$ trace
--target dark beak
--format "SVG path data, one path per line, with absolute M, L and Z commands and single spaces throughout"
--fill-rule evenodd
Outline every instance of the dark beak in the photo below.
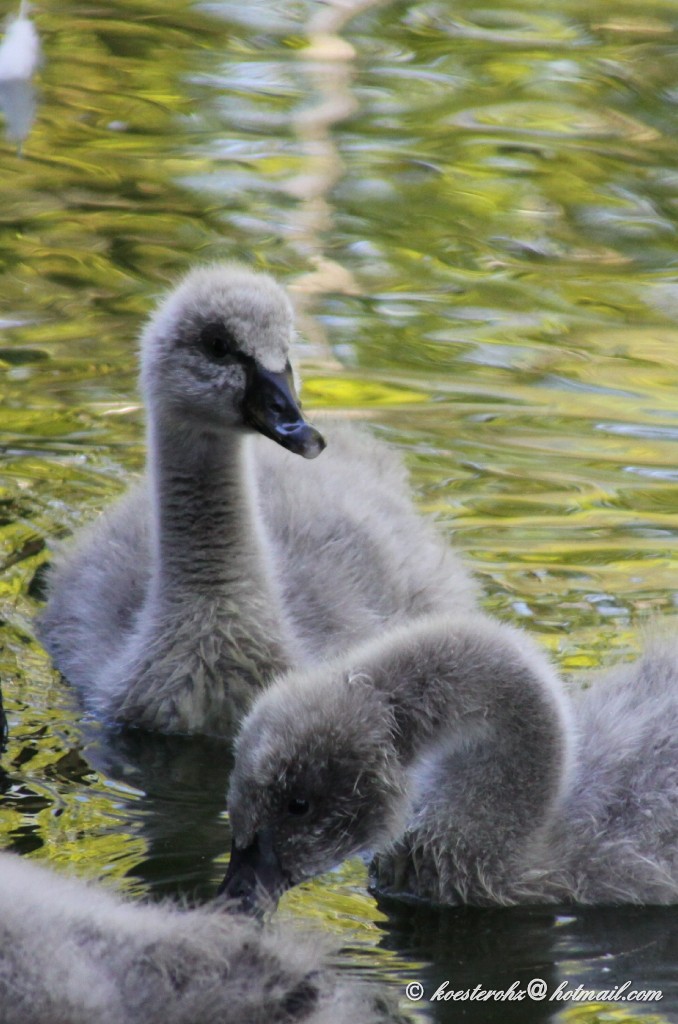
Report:
M 322 452 L 326 445 L 322 435 L 303 419 L 294 387 L 291 369 L 288 365 L 282 373 L 272 373 L 253 361 L 250 368 L 243 409 L 246 422 L 255 429 L 289 450 L 306 458 L 314 458 Z
M 266 906 L 275 906 L 279 898 L 290 886 L 291 882 L 282 870 L 273 845 L 272 835 L 269 829 L 262 829 L 255 837 L 251 845 L 240 850 L 233 842 L 229 866 L 225 877 L 218 890 L 218 896 L 224 896 L 235 903 L 241 912 L 251 914 L 256 913 Z

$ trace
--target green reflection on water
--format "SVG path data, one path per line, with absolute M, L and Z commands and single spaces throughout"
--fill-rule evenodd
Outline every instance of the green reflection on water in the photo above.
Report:
M 4 844 L 117 881 L 134 892 L 188 888 L 207 894 L 222 869 L 229 836 L 221 811 L 227 769 L 202 751 L 156 751 L 153 760 L 88 739 L 82 759 L 79 713 L 31 635 L 38 602 L 33 577 L 47 557 L 46 540 L 68 533 L 113 500 L 143 463 L 142 419 L 135 390 L 135 340 L 140 322 L 159 292 L 191 262 L 226 256 L 271 269 L 291 285 L 299 306 L 307 402 L 336 414 L 367 419 L 406 453 L 421 504 L 467 552 L 487 585 L 489 609 L 538 633 L 560 664 L 576 674 L 638 649 L 637 625 L 652 615 L 673 613 L 676 570 L 675 516 L 678 500 L 678 275 L 675 258 L 678 199 L 675 60 L 678 18 L 673 0 L 591 5 L 580 0 L 434 3 L 364 4 L 362 11 L 311 2 L 195 5 L 117 0 L 103 9 L 47 1 L 33 15 L 44 43 L 36 122 L 20 157 L 9 143 L 0 145 L 0 355 L 3 463 L 0 472 L 0 662 L 12 729 L 0 831 Z M 339 931 L 384 977 L 416 977 L 417 956 L 386 948 L 362 868 L 351 865 L 287 898 L 286 912 L 314 917 Z M 176 768 L 175 795 L 157 790 L 162 765 Z M 169 826 L 200 820 L 192 848 Z

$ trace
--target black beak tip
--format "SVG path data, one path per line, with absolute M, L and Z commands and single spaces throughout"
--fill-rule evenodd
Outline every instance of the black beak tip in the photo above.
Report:
M 294 421 L 282 424 L 271 430 L 269 435 L 283 447 L 290 451 L 307 459 L 313 459 L 320 455 L 326 446 L 326 441 L 319 431 L 300 418 Z
M 231 859 L 225 876 L 217 891 L 217 897 L 228 900 L 234 910 L 251 916 L 262 917 L 266 911 L 274 909 L 280 897 L 290 884 L 280 867 L 268 830 L 262 830 L 248 847 L 239 850 L 233 843 L 231 853 Z
M 217 899 L 227 901 L 229 906 L 234 912 L 257 918 L 263 917 L 266 907 L 266 900 L 261 900 L 255 884 L 244 884 L 238 877 L 230 878 L 227 872 L 217 891 Z
M 245 423 L 290 451 L 309 459 L 315 458 L 327 447 L 321 433 L 304 420 L 294 389 L 291 371 L 288 366 L 282 373 L 272 373 L 254 362 L 243 404 L 243 414 Z
M 327 444 L 323 436 L 316 429 L 305 424 L 307 435 L 298 451 L 305 459 L 314 459 L 326 448 Z

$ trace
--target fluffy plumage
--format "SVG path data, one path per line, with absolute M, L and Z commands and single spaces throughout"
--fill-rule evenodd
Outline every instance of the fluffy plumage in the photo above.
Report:
M 415 895 L 446 904 L 503 905 L 534 902 L 629 903 L 678 903 L 678 640 L 656 641 L 636 664 L 618 669 L 588 689 L 567 694 L 544 656 L 524 634 L 477 614 L 458 618 L 433 617 L 393 631 L 325 667 L 284 678 L 257 699 L 238 736 L 229 799 L 235 846 L 224 889 L 247 904 L 255 896 L 253 879 L 274 894 L 357 853 L 377 852 L 372 875 L 378 889 Z
M 293 320 L 286 295 L 271 278 L 231 265 L 220 265 L 191 272 L 159 308 L 142 335 L 141 382 L 148 415 L 148 465 L 145 479 L 57 557 L 38 631 L 59 668 L 101 718 L 168 732 L 205 732 L 228 736 L 258 690 L 278 673 L 329 656 L 391 624 L 438 608 L 467 608 L 476 599 L 476 586 L 430 524 L 415 513 L 401 461 L 387 447 L 348 425 L 328 425 L 329 450 L 311 464 L 296 457 L 321 452 L 320 435 L 300 419 L 287 364 Z
M 305 935 L 293 927 L 260 928 L 251 920 L 213 909 L 184 910 L 164 905 L 134 905 L 100 887 L 58 875 L 12 854 L 0 854 L 0 1014 L 3 1024 L 165 1024 L 387 1024 L 401 1019 L 391 1001 L 375 986 L 337 975 L 327 967 L 316 936 Z

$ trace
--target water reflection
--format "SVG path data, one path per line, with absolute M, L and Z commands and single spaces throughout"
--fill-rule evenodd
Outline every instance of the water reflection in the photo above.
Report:
M 40 46 L 35 26 L 29 17 L 27 0 L 22 0 L 18 15 L 8 19 L 0 46 L 0 105 L 5 117 L 5 133 L 7 140 L 18 143 L 20 154 L 22 144 L 30 132 L 35 116 L 36 102 L 33 78 L 40 60 Z
M 539 1024 L 556 1019 L 586 1021 L 635 1019 L 651 1013 L 654 1020 L 674 1020 L 678 1014 L 678 979 L 674 968 L 678 958 L 678 919 L 674 908 L 515 908 L 507 910 L 481 910 L 469 908 L 440 909 L 381 900 L 379 904 L 385 915 L 383 947 L 419 963 L 406 973 L 423 983 L 426 1003 L 446 980 L 450 989 L 510 990 L 515 981 L 523 991 L 532 979 L 543 979 L 549 995 L 543 1001 L 531 999 L 499 1001 L 494 1007 L 486 1001 L 438 1001 L 427 1004 L 436 1022 L 456 1021 L 485 1022 L 491 1019 Z M 631 981 L 633 990 L 662 991 L 663 999 L 649 1003 L 617 1004 L 617 1016 L 610 1005 L 575 1004 L 553 997 L 556 992 L 574 991 L 581 984 L 586 990 L 611 991 Z
M 154 736 L 133 730 L 110 732 L 94 729 L 92 738 L 85 742 L 83 752 L 87 765 L 108 778 L 133 788 L 144 797 L 135 806 L 130 824 L 145 843 L 145 855 L 130 869 L 129 876 L 138 880 L 157 897 L 180 894 L 199 900 L 213 898 L 223 868 L 213 866 L 217 858 L 223 859 L 231 841 L 225 814 L 226 793 L 232 762 L 230 744 L 215 739 Z

